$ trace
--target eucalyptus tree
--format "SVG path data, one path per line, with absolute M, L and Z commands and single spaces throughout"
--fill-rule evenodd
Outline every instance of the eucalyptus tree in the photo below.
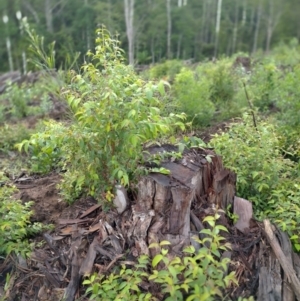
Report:
M 134 65 L 134 42 L 135 38 L 134 19 L 135 0 L 124 0 L 124 9 L 125 17 L 126 29 L 126 33 L 128 41 L 128 55 L 129 63 L 130 65 Z

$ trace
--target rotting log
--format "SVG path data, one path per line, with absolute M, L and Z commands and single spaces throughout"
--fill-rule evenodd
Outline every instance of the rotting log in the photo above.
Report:
M 283 246 L 284 250 L 290 253 L 285 254 L 280 245 L 276 237 L 273 229 L 271 224 L 269 220 L 264 220 L 265 235 L 272 249 L 282 268 L 284 272 L 284 279 L 286 279 L 290 285 L 297 299 L 300 300 L 300 282 L 293 267 L 292 258 L 291 248 L 284 244 Z M 281 242 L 286 243 L 287 239 L 285 239 L 285 235 L 281 232 L 278 231 L 277 235 L 281 236 Z M 289 290 L 289 287 L 287 287 L 283 290 L 287 295 L 286 290 Z M 290 298 L 292 298 L 289 293 L 287 296 Z M 283 299 L 286 300 L 288 299 Z
M 191 230 L 190 223 L 192 206 L 200 208 L 201 203 L 205 202 L 210 206 L 225 210 L 230 203 L 232 205 L 235 193 L 235 189 L 236 177 L 234 173 L 224 167 L 220 156 L 216 155 L 212 150 L 208 149 L 193 148 L 184 152 L 181 160 L 167 160 L 161 163 L 161 167 L 169 170 L 171 174 L 152 173 L 141 179 L 138 185 L 138 196 L 133 212 L 135 216 L 144 215 L 142 225 L 145 219 L 147 230 L 149 225 L 159 220 L 160 226 L 156 229 L 157 235 L 160 234 L 160 239 L 155 239 L 152 231 L 147 243 L 160 240 L 170 240 L 173 246 L 177 245 L 176 249 L 180 249 L 191 242 L 190 234 Z M 150 154 L 155 154 L 178 150 L 173 146 L 167 145 L 160 147 L 153 147 L 148 150 Z M 147 235 L 143 235 L 143 241 L 146 242 Z M 194 223 L 196 220 L 196 216 L 192 216 Z M 144 216 L 148 216 L 147 220 Z

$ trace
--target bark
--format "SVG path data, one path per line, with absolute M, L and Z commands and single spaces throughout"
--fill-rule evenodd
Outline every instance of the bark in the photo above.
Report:
M 90 32 L 91 30 L 89 25 L 88 16 L 86 16 L 86 49 L 89 50 L 91 49 L 91 39 Z M 84 0 L 84 5 L 87 6 L 88 6 L 88 0 Z
M 171 59 L 171 40 L 172 28 L 171 11 L 171 0 L 166 0 L 166 4 L 167 18 L 167 58 L 170 59 Z
M 235 9 L 235 14 L 234 27 L 233 32 L 232 49 L 232 50 L 233 55 L 236 51 L 237 38 L 238 28 L 238 19 L 239 15 L 238 17 L 239 7 L 239 0 L 236 0 Z
M 182 38 L 182 34 L 180 34 L 177 42 L 177 53 L 176 58 L 179 59 L 180 58 L 181 48 Z
M 290 253 L 285 255 L 279 244 L 271 225 L 269 221 L 270 220 L 264 220 L 265 234 L 270 245 L 271 245 L 272 249 L 282 268 L 295 294 L 298 300 L 300 300 L 300 282 L 298 278 L 291 262 L 291 258 L 292 254 Z
M 134 40 L 135 36 L 134 29 L 134 8 L 135 0 L 124 0 L 125 24 L 126 22 L 126 32 L 128 43 L 128 55 L 129 63 L 130 65 L 134 65 Z
M 281 15 L 281 11 L 279 9 L 279 11 L 275 13 L 274 0 L 269 0 L 269 14 L 267 20 L 267 25 L 266 44 L 266 49 L 265 49 L 267 54 L 269 53 L 270 49 L 271 40 L 273 35 L 274 30 L 276 27 L 279 21 Z
M 153 37 L 151 39 L 151 61 L 153 65 L 155 62 L 155 41 Z
M 255 53 L 257 50 L 258 37 L 260 26 L 262 11 L 262 5 L 261 0 L 259 0 L 259 4 L 257 10 L 257 17 L 256 21 L 254 37 L 254 41 L 252 51 L 252 53 Z
M 247 17 L 247 0 L 244 0 L 243 10 L 242 17 L 242 26 L 245 26 Z
M 220 24 L 222 9 L 222 0 L 218 0 L 217 12 L 216 23 L 216 28 L 215 32 L 216 32 L 215 42 L 214 57 L 216 58 L 218 53 L 219 41 Z
M 206 22 L 206 17 L 207 11 L 206 13 L 207 8 L 207 4 L 206 0 L 203 0 L 202 15 L 201 25 L 200 42 L 201 40 L 200 48 L 200 52 L 202 52 L 203 46 L 203 44 L 207 41 L 205 40 L 206 26 L 204 25 L 208 24 Z
M 143 215 L 146 222 L 148 213 L 152 216 L 153 222 L 160 220 L 160 240 L 169 240 L 178 251 L 184 246 L 190 243 L 190 234 L 191 206 L 192 202 L 207 202 L 221 209 L 226 209 L 229 204 L 232 204 L 235 191 L 235 175 L 231 172 L 223 167 L 222 161 L 219 156 L 212 157 L 212 163 L 208 162 L 205 157 L 213 153 L 209 150 L 205 151 L 201 150 L 195 150 L 187 153 L 182 160 L 175 162 L 165 162 L 160 165 L 170 171 L 170 176 L 165 175 L 158 173 L 151 173 L 140 181 L 138 187 L 139 192 L 135 208 L 134 215 Z M 164 151 L 165 147 L 154 147 L 148 151 L 153 154 Z M 197 229 L 202 225 L 192 213 L 192 219 Z
M 108 10 L 107 15 L 108 13 L 108 29 L 111 33 L 112 31 L 112 21 L 111 23 L 112 17 L 111 18 L 112 12 L 112 7 L 111 0 L 107 0 L 107 4 Z
M 45 0 L 45 10 L 46 26 L 47 30 L 49 33 L 53 33 L 54 29 L 53 28 L 53 10 L 51 0 Z
M 209 43 L 210 42 L 209 38 L 210 34 L 211 14 L 211 10 L 212 6 L 211 1 L 207 0 L 205 1 L 206 5 L 206 12 L 205 16 L 206 16 L 205 22 L 204 37 L 204 41 L 205 43 Z

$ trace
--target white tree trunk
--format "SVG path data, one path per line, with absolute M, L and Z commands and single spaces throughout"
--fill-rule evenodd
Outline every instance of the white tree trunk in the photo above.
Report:
M 214 57 L 216 58 L 218 53 L 219 37 L 220 28 L 220 24 L 222 8 L 222 0 L 218 0 L 217 12 L 216 25 L 216 33 L 215 44 Z
M 275 12 L 274 1 L 275 0 L 269 0 L 268 5 L 269 3 L 269 14 L 267 20 L 267 29 L 266 44 L 266 48 L 265 50 L 267 54 L 269 53 L 270 49 L 271 40 L 273 35 L 274 30 L 276 27 L 279 21 L 281 14 L 281 7 L 278 7 L 277 5 L 277 12 Z
M 236 51 L 237 38 L 238 28 L 238 19 L 239 15 L 238 17 L 239 7 L 239 0 L 236 0 L 235 9 L 235 14 L 234 27 L 233 32 L 232 49 L 232 50 L 233 55 Z
M 130 65 L 134 65 L 134 17 L 134 0 L 124 0 L 124 9 L 125 15 L 126 29 L 126 33 L 128 41 L 128 55 L 129 63 Z
M 171 5 L 170 0 L 166 0 L 167 16 L 167 58 L 170 59 L 171 57 L 171 41 L 172 27 L 171 10 Z
M 243 10 L 242 17 L 242 26 L 245 26 L 247 17 L 247 0 L 244 0 Z
M 257 12 L 257 17 L 254 36 L 254 41 L 252 51 L 252 53 L 255 53 L 257 50 L 258 37 L 260 25 L 262 10 L 262 5 L 260 0 L 259 3 L 259 4 Z
M 53 28 L 53 11 L 51 3 L 51 0 L 45 0 L 45 13 L 46 23 L 46 27 L 48 32 L 53 33 L 54 29 Z

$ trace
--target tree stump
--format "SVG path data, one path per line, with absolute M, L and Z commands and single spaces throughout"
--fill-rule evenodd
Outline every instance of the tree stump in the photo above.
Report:
M 229 204 L 233 203 L 235 192 L 236 177 L 234 173 L 224 167 L 220 156 L 216 155 L 211 149 L 191 148 L 193 149 L 184 151 L 182 158 L 177 160 L 170 158 L 159 165 L 169 170 L 171 174 L 151 173 L 140 180 L 138 184 L 138 197 L 133 212 L 135 223 L 131 226 L 136 228 L 138 223 L 143 230 L 141 235 L 134 240 L 139 242 L 139 248 L 143 253 L 147 253 L 145 246 L 155 241 L 169 240 L 174 248 L 177 244 L 178 250 L 191 243 L 191 229 L 190 225 L 191 215 L 191 207 L 200 209 L 200 205 L 206 202 L 208 207 L 213 207 L 225 210 Z M 151 154 L 165 153 L 178 150 L 175 146 L 166 145 L 161 147 L 153 147 L 147 151 Z M 134 234 L 134 230 L 129 232 Z M 147 232 L 152 235 L 147 236 Z

